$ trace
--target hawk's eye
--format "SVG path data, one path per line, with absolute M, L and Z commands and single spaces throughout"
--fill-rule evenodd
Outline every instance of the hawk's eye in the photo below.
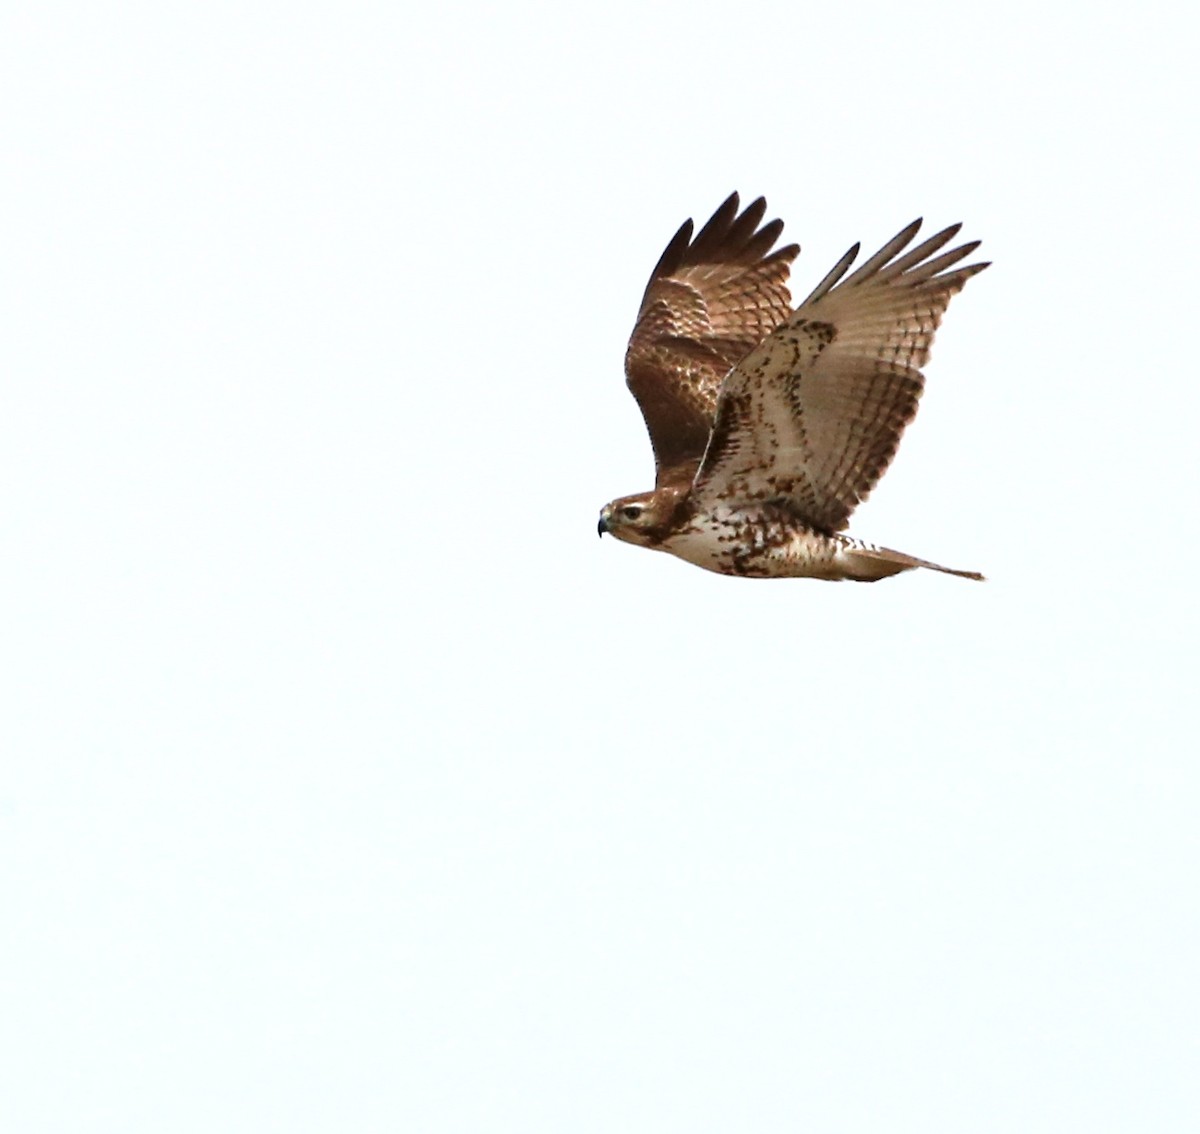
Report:
M 624 518 L 631 521 L 637 520 L 641 515 L 643 511 L 643 506 L 639 505 L 628 505 L 621 508 L 621 513 Z

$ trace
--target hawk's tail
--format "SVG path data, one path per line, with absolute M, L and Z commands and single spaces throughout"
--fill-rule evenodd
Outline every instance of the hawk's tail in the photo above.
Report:
M 863 581 L 874 581 L 916 568 L 924 568 L 982 582 L 985 576 L 977 572 L 954 569 L 889 549 L 873 547 L 869 545 L 860 545 L 842 550 L 840 556 L 852 578 Z

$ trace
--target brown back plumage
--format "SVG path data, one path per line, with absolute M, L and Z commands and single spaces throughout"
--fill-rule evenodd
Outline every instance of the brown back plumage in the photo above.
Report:
M 695 474 L 712 432 L 722 382 L 733 367 L 792 314 L 787 282 L 790 263 L 800 251 L 795 244 L 771 251 L 784 226 L 779 219 L 759 227 L 767 209 L 764 198 L 757 199 L 739 214 L 739 196 L 732 193 L 695 237 L 690 218 L 676 233 L 651 274 L 626 354 L 627 383 L 638 402 L 648 429 L 656 458 L 656 485 L 687 484 Z

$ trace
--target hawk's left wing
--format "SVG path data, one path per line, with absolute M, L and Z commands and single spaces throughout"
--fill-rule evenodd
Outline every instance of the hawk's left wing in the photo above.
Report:
M 660 258 L 647 286 L 625 357 L 627 384 L 638 402 L 648 429 L 656 458 L 656 484 L 690 482 L 708 443 L 721 383 L 731 368 L 792 312 L 786 281 L 790 264 L 800 250 L 795 244 L 771 251 L 784 226 L 778 219 L 761 226 L 767 203 L 760 197 L 739 214 L 739 197 L 734 192 L 694 237 L 690 219 L 681 227 Z
M 786 322 L 741 361 L 722 387 L 713 434 L 695 480 L 695 493 L 711 501 L 783 503 L 816 529 L 832 533 L 843 528 L 856 505 L 869 493 L 893 458 L 904 429 L 915 413 L 924 382 L 920 369 L 928 357 L 933 336 L 951 297 L 987 263 L 953 267 L 978 247 L 978 240 L 935 255 L 959 233 L 959 224 L 946 229 L 905 253 L 921 225 L 913 222 L 845 280 L 841 280 L 858 254 L 858 245 L 850 250 Z

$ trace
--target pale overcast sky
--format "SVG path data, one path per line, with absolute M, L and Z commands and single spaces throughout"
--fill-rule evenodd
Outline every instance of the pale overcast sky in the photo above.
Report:
M 1180 5 L 956 4 L 268 4 L 12 5 L 0 24 L 5 173 L 0 183 L 0 570 L 5 676 L 0 694 L 0 1110 L 5 1131 L 683 1134 L 1189 1131 L 1200 1127 L 1200 867 L 1196 617 L 1196 27 Z M 595 535 L 600 505 L 652 485 L 651 453 L 620 363 L 648 271 L 683 218 L 703 220 L 732 189 L 766 198 L 803 250 L 792 277 L 803 296 L 854 240 L 874 248 L 918 214 L 933 229 L 960 220 L 994 265 L 953 302 L 933 354 L 922 412 L 853 533 L 990 577 L 983 585 L 922 571 L 872 585 L 728 579 Z

